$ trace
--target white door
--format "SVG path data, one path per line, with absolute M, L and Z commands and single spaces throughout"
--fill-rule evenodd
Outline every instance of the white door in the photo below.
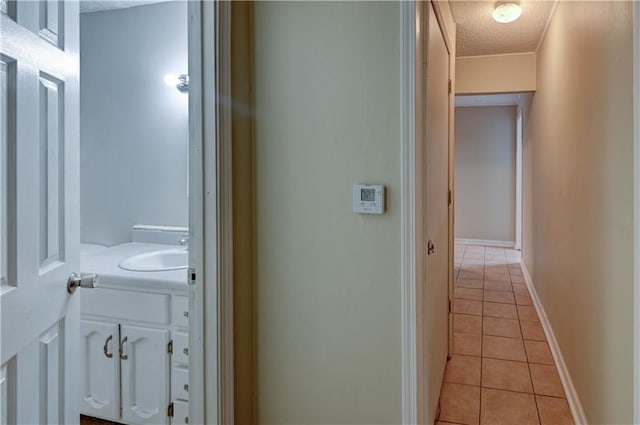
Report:
M 449 232 L 448 188 L 449 170 L 449 96 L 448 92 L 449 70 L 449 54 L 431 2 L 427 2 L 428 14 L 428 35 L 426 93 L 426 131 L 425 168 L 426 206 L 424 213 L 426 248 L 426 306 L 425 313 L 427 386 L 426 393 L 428 397 L 427 416 L 429 423 L 433 423 L 441 389 L 448 352 L 449 322 L 449 288 L 448 284 Z
M 3 424 L 77 424 L 79 420 L 78 393 L 80 370 L 80 292 L 67 293 L 67 281 L 71 273 L 79 271 L 79 16 L 77 2 L 0 0 L 1 123 L 0 204 L 0 334 L 1 418 Z
M 111 420 L 118 420 L 120 416 L 120 383 L 119 328 L 118 324 L 88 320 L 82 320 L 81 326 L 82 348 L 81 404 L 80 409 L 82 414 Z

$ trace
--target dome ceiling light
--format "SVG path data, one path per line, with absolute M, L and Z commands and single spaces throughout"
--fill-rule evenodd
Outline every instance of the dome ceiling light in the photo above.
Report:
M 521 15 L 522 9 L 518 3 L 512 2 L 497 3 L 492 15 L 494 20 L 499 23 L 509 23 L 514 21 L 518 19 Z

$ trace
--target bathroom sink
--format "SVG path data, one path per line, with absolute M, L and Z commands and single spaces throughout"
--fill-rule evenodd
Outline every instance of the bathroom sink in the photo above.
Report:
M 127 258 L 119 263 L 119 267 L 124 270 L 145 272 L 177 270 L 182 269 L 186 269 L 188 264 L 188 251 L 183 248 L 178 249 L 171 249 L 156 251 L 135 255 Z

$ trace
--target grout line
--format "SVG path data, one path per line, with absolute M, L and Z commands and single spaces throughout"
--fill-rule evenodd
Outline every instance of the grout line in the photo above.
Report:
M 483 260 L 483 274 L 481 310 L 481 325 L 480 348 L 480 386 L 479 395 L 478 418 L 478 423 L 482 423 L 482 387 L 483 389 L 482 383 L 484 364 L 483 342 L 484 338 L 484 288 L 486 268 L 486 262 L 487 261 Z
M 548 397 L 554 397 L 552 396 L 548 396 L 540 394 L 535 394 L 534 392 L 519 391 L 501 388 L 493 387 L 481 387 L 484 388 L 508 392 L 522 394 L 533 395 L 535 399 L 535 396 L 538 395 Z M 563 397 L 559 397 L 555 396 L 555 398 L 560 399 L 566 399 Z
M 524 334 L 522 328 L 522 320 L 520 320 L 520 310 L 516 307 L 517 312 L 518 316 L 518 320 L 520 329 L 523 339 L 523 343 L 525 351 L 525 355 L 527 359 L 527 371 L 528 369 L 531 384 L 536 411 L 538 419 L 538 423 L 542 423 L 541 418 L 540 412 L 537 401 L 536 393 L 531 370 L 531 364 L 529 361 L 529 355 L 526 348 L 526 343 L 524 343 Z
M 524 364 L 529 362 L 526 361 L 517 360 L 511 359 L 501 358 L 489 356 L 482 356 L 483 358 L 495 360 L 501 360 L 506 361 L 519 363 Z

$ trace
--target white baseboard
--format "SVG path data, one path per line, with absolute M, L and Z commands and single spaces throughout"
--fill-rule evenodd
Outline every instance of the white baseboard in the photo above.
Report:
M 562 382 L 569 406 L 576 424 L 580 425 L 587 424 L 586 417 L 582 406 L 561 353 L 560 349 L 546 314 L 535 289 L 532 280 L 525 263 L 521 260 L 521 268 L 533 302 L 538 314 L 545 333 Z
M 516 245 L 514 241 L 487 240 L 459 238 L 455 238 L 455 244 L 477 245 L 499 247 L 508 248 L 512 248 Z

